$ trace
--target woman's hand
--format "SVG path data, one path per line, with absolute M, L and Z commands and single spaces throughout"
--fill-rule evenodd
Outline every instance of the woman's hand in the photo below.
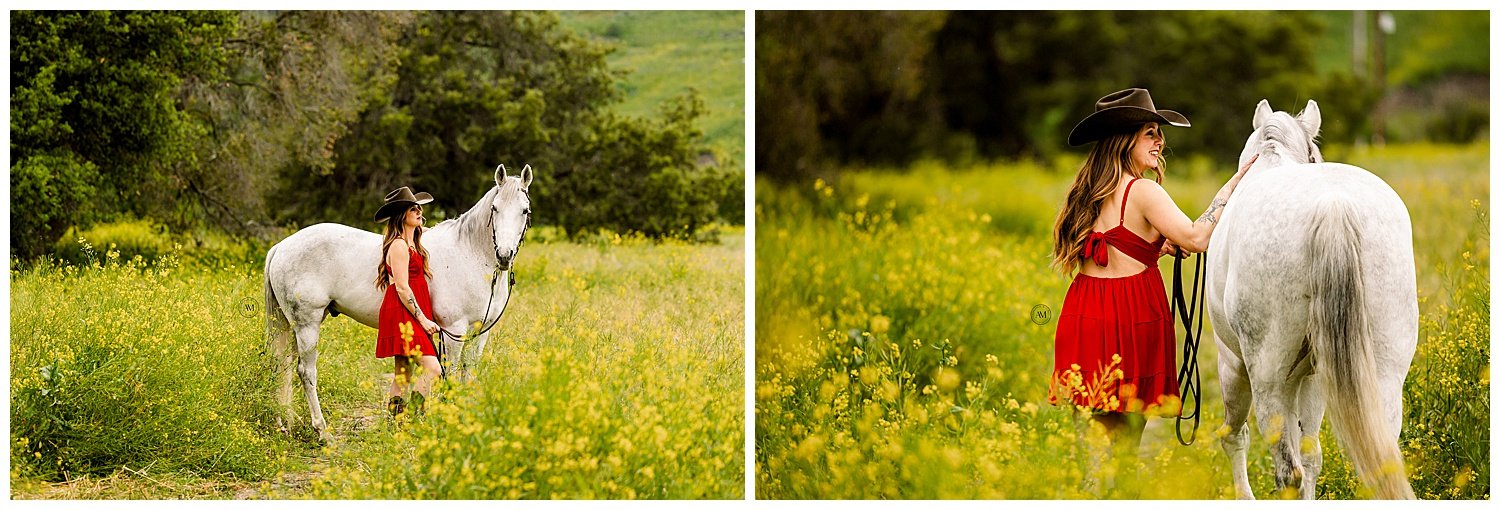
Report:
M 1164 243 L 1158 257 L 1169 255 L 1176 257 L 1182 257 L 1179 247 L 1169 239 L 1164 242 Z
M 439 329 L 438 324 L 431 320 L 422 317 L 421 327 L 426 331 L 429 336 L 436 334 Z
M 1236 178 L 1242 177 L 1255 162 L 1260 154 L 1256 153 L 1243 165 L 1239 169 L 1235 175 Z

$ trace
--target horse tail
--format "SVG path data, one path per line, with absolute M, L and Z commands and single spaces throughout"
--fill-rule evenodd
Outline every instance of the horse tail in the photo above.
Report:
M 1412 499 L 1414 495 L 1406 476 L 1397 437 L 1389 430 L 1376 394 L 1375 360 L 1360 268 L 1360 233 L 1355 222 L 1353 205 L 1340 196 L 1318 204 L 1306 249 L 1311 268 L 1311 344 L 1316 370 L 1332 398 L 1327 402 L 1334 432 L 1345 446 L 1357 472 L 1379 499 Z
M 270 280 L 271 266 L 277 247 L 273 246 L 267 253 L 263 274 L 266 324 L 266 351 L 270 359 L 270 369 L 279 415 L 276 419 L 284 430 L 290 427 L 292 394 L 294 387 L 292 377 L 294 373 L 292 368 L 295 352 L 293 345 L 290 322 L 283 311 Z

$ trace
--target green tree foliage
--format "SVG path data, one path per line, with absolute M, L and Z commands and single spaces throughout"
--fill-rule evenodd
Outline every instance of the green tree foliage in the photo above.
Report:
M 606 66 L 607 49 L 563 30 L 552 13 L 522 12 L 493 13 L 435 12 L 421 14 L 400 36 L 394 84 L 372 96 L 344 135 L 333 144 L 333 166 L 322 167 L 294 164 L 284 167 L 278 219 L 366 224 L 384 193 L 403 184 L 434 193 L 438 206 L 451 214 L 468 208 L 491 186 L 496 164 L 531 165 L 537 171 L 533 194 L 538 223 L 559 225 L 575 235 L 599 227 L 658 236 L 685 236 L 714 218 L 718 172 L 695 166 L 703 135 L 692 124 L 703 109 L 695 95 L 666 110 L 661 120 L 619 117 L 605 108 L 620 99 L 614 84 L 620 75 Z
M 1320 75 L 1313 68 L 1312 42 L 1322 27 L 1304 13 L 1236 12 L 1132 12 L 780 13 L 758 12 L 757 69 L 757 171 L 778 178 L 799 177 L 816 162 L 902 164 L 927 156 L 942 159 L 1048 157 L 1069 149 L 1064 139 L 1074 123 L 1092 112 L 1095 99 L 1125 87 L 1149 87 L 1158 106 L 1183 112 L 1194 122 L 1191 130 L 1169 132 L 1169 145 L 1229 160 L 1242 149 L 1256 102 L 1268 98 L 1278 108 L 1297 111 L 1311 98 L 1322 104 L 1325 137 L 1341 138 L 1368 128 L 1363 122 L 1375 102 L 1373 87 L 1345 74 Z
M 416 16 L 408 12 L 364 11 L 293 11 L 278 13 L 248 12 L 239 14 L 241 29 L 225 43 L 233 64 L 224 81 L 195 81 L 184 84 L 182 108 L 207 126 L 203 136 L 195 138 L 194 153 L 200 157 L 169 168 L 180 200 L 170 201 L 174 208 L 159 212 L 176 229 L 204 222 L 237 235 L 276 236 L 276 229 L 267 229 L 271 217 L 280 213 L 285 201 L 265 197 L 277 189 L 278 169 L 294 166 L 316 172 L 328 172 L 335 165 L 333 146 L 367 104 L 384 94 L 395 78 L 397 37 Z
M 177 87 L 185 80 L 213 80 L 220 76 L 226 59 L 221 42 L 236 28 L 233 14 L 194 12 L 16 12 L 11 17 L 11 116 L 12 256 L 34 257 L 50 247 L 69 225 L 122 214 L 141 214 L 151 206 L 151 190 L 162 185 L 162 168 L 188 156 L 188 140 L 199 130 L 192 119 L 176 107 Z
M 607 67 L 609 49 L 571 34 L 552 13 L 291 12 L 16 12 L 12 20 L 12 124 L 13 256 L 22 261 L 48 252 L 68 228 L 139 218 L 201 240 L 223 232 L 272 240 L 287 227 L 329 220 L 364 226 L 379 197 L 394 186 L 409 185 L 436 194 L 445 213 L 465 209 L 486 190 L 496 163 L 531 164 L 537 171 L 538 224 L 556 224 L 575 234 L 601 227 L 660 236 L 685 236 L 716 217 L 742 220 L 742 170 L 735 163 L 699 162 L 705 143 L 696 125 L 704 104 L 693 92 L 667 105 L 659 118 L 616 115 L 621 73 Z
M 929 109 L 930 95 L 923 72 L 923 61 L 931 51 L 933 33 L 948 15 L 942 13 L 836 12 L 756 12 L 756 173 L 778 178 L 787 178 L 813 171 L 822 161 L 904 161 L 932 146 L 933 129 L 942 120 Z

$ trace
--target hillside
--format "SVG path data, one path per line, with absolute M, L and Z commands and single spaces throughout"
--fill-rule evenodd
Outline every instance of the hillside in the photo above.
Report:
M 690 87 L 697 89 L 708 108 L 700 125 L 710 146 L 740 162 L 744 157 L 744 62 L 745 40 L 743 11 L 569 11 L 559 13 L 564 26 L 617 46 L 617 50 L 610 58 L 612 66 L 630 71 L 622 83 L 624 101 L 617 109 L 622 113 L 632 115 L 652 115 L 662 102 L 683 93 Z

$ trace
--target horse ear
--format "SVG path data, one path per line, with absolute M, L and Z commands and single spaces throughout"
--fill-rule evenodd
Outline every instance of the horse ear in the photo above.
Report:
M 520 176 L 522 183 L 523 189 L 529 189 L 529 186 L 533 180 L 534 174 L 528 163 L 523 168 Z
M 1316 102 L 1310 99 L 1307 104 L 1306 108 L 1297 116 L 1297 120 L 1302 126 L 1305 131 L 1313 138 L 1317 138 L 1321 125 L 1321 115 L 1320 110 Z
M 494 177 L 495 182 L 497 186 L 503 182 L 503 178 L 507 176 L 506 170 L 503 164 L 497 165 L 497 168 Z
M 1254 114 L 1252 125 L 1253 129 L 1258 129 L 1263 126 L 1265 122 L 1273 112 L 1267 99 L 1263 99 L 1258 105 Z

